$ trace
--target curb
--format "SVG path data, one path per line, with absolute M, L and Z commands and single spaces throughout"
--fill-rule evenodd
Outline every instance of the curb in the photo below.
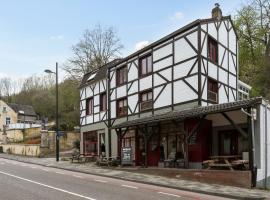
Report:
M 255 200 L 259 200 L 266 199 L 266 197 L 261 196 L 256 197 L 244 196 L 238 196 L 230 194 L 217 193 L 211 192 L 206 191 L 197 189 L 192 189 L 183 187 L 179 187 L 162 184 L 149 182 L 145 181 L 135 180 L 137 179 L 125 178 L 116 176 L 101 174 L 97 173 L 93 173 L 85 171 L 73 169 L 69 169 L 64 167 L 54 166 L 52 166 L 44 164 L 37 163 L 29 161 L 21 160 L 14 158 L 8 158 L 2 157 L 0 154 L 0 158 L 6 159 L 8 160 L 12 160 L 25 163 L 48 167 L 58 169 L 60 169 L 73 172 L 77 172 L 91 175 L 95 175 L 108 178 L 112 178 L 121 180 L 130 181 L 138 183 L 146 184 L 151 185 L 162 187 L 166 187 L 168 188 L 180 190 L 192 192 L 209 195 L 217 196 L 226 198 L 230 198 L 244 200 L 250 199 Z

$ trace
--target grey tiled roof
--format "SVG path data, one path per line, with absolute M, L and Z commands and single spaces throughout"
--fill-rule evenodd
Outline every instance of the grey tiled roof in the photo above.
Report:
M 262 97 L 257 97 L 245 100 L 226 103 L 221 104 L 217 104 L 209 106 L 205 106 L 201 107 L 191 108 L 183 110 L 172 111 L 161 114 L 155 115 L 149 117 L 139 118 L 131 121 L 127 121 L 116 125 L 112 127 L 114 129 L 128 127 L 158 122 L 172 120 L 182 120 L 199 116 L 223 112 L 237 110 L 243 108 L 247 108 L 260 103 L 262 102 Z
M 33 107 L 28 105 L 22 105 L 14 103 L 8 103 L 8 106 L 12 108 L 16 113 L 19 113 L 19 111 L 23 111 L 24 113 L 24 115 L 31 116 L 35 116 L 37 115 Z
M 98 69 L 88 73 L 84 75 L 84 76 L 79 87 L 80 88 L 81 88 L 87 85 L 92 83 L 106 78 L 107 73 L 107 69 L 112 66 L 119 62 L 122 59 L 116 59 L 102 66 Z M 91 80 L 89 82 L 88 78 L 93 74 L 95 74 L 96 73 L 95 77 Z

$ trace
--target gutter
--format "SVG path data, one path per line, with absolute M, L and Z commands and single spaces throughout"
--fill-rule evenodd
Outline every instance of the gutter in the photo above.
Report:
M 268 152 L 267 143 L 268 137 L 267 139 L 268 124 L 267 126 L 268 115 L 267 117 L 268 112 L 267 114 L 268 109 L 269 101 L 266 101 L 265 106 L 264 104 L 265 120 L 265 178 L 264 189 L 267 189 L 267 173 L 268 173 L 267 169 L 267 165 L 268 161 L 267 156 Z
M 253 176 L 257 176 L 256 170 L 257 172 L 257 167 L 254 161 L 255 156 L 255 152 L 254 137 L 255 139 L 254 133 L 255 135 L 254 120 L 253 109 L 251 106 L 251 113 L 246 112 L 242 107 L 241 110 L 245 115 L 246 115 L 251 118 L 251 132 L 252 138 L 251 138 L 252 154 L 252 161 L 251 159 L 252 165 L 252 170 L 251 168 L 252 174 L 252 182 L 253 186 L 256 186 L 256 178 L 254 181 Z M 250 158 L 249 159 L 250 161 Z

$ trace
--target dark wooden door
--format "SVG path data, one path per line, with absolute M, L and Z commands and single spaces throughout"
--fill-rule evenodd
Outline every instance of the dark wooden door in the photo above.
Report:
M 158 165 L 160 158 L 160 142 L 159 135 L 155 134 L 150 138 L 150 139 L 148 143 L 148 153 L 147 158 L 149 167 L 150 166 L 158 166 Z
M 238 155 L 238 132 L 234 130 L 229 130 L 227 131 L 223 131 L 219 132 L 219 154 L 222 155 Z

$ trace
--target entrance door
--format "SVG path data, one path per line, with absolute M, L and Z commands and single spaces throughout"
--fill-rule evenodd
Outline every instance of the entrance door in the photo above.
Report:
M 149 141 L 148 146 L 148 153 L 147 158 L 149 167 L 150 166 L 158 166 L 158 163 L 160 159 L 160 151 L 159 136 L 156 134 L 154 134 Z
M 219 132 L 219 154 L 222 155 L 238 155 L 238 132 L 234 130 L 229 130 L 227 131 L 223 131 Z

